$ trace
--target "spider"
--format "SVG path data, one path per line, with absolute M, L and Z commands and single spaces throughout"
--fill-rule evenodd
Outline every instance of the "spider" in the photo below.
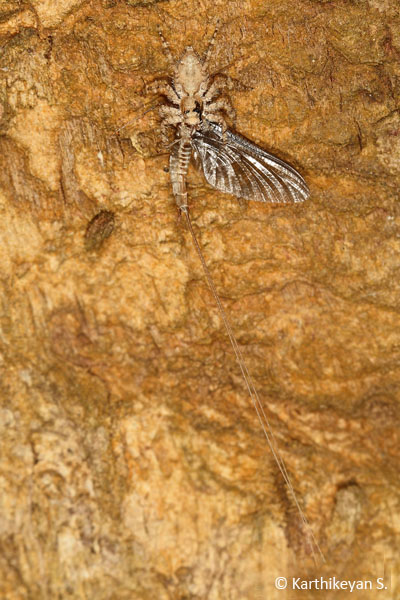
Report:
M 165 53 L 173 69 L 173 75 L 171 83 L 161 80 L 154 81 L 147 87 L 151 92 L 163 94 L 171 104 L 160 106 L 159 113 L 161 120 L 161 133 L 163 142 L 168 143 L 168 127 L 178 128 L 179 137 L 190 137 L 195 130 L 201 129 L 204 120 L 220 125 L 224 135 L 227 129 L 227 125 L 223 112 L 234 122 L 236 117 L 235 111 L 229 99 L 225 97 L 220 97 L 220 92 L 226 87 L 232 87 L 232 82 L 230 78 L 220 74 L 213 76 L 207 74 L 211 54 L 219 28 L 218 23 L 203 58 L 198 55 L 190 45 L 186 47 L 179 61 L 175 61 L 168 44 L 159 27 L 158 30 Z M 185 131 L 186 127 L 190 131 Z

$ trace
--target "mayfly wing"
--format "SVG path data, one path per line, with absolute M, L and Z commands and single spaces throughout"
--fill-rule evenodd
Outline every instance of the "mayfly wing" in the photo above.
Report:
M 265 202 L 280 203 L 301 203 L 309 197 L 309 190 L 304 180 L 296 170 L 280 159 L 266 152 L 245 138 L 228 130 L 223 137 L 222 128 L 218 125 L 204 121 L 202 128 L 195 132 L 192 138 L 193 156 L 197 168 L 202 170 L 208 183 L 220 191 L 232 194 L 245 199 Z

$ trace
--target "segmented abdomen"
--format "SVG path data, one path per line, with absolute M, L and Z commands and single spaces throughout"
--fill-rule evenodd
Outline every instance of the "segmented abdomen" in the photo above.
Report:
M 170 175 L 173 192 L 178 207 L 187 206 L 187 201 L 186 178 L 189 164 L 192 152 L 192 148 L 190 143 L 181 141 L 180 143 L 176 145 L 170 156 Z

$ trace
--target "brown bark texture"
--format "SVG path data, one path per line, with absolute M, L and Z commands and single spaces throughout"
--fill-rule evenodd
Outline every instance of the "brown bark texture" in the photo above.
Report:
M 154 1 L 12 0 L 0 3 L 0 241 L 0 432 L 0 597 L 5 600 L 51 599 L 142 600 L 284 600 L 349 597 L 349 588 L 317 590 L 311 580 L 372 581 L 373 588 L 351 591 L 352 599 L 399 598 L 400 475 L 399 412 L 400 307 L 399 284 L 400 260 L 400 12 L 398 0 L 190 0 Z M 212 189 L 197 170 L 189 170 L 189 199 L 194 227 L 268 416 L 297 494 L 327 561 L 315 564 L 295 507 L 266 443 L 184 223 L 177 213 L 169 184 L 168 149 L 161 143 L 157 96 L 146 94 L 146 85 L 171 72 L 156 30 L 159 23 L 177 59 L 188 44 L 203 54 L 219 17 L 221 24 L 209 69 L 231 76 L 234 84 L 229 94 L 237 112 L 236 130 L 297 168 L 309 183 L 312 197 L 302 205 L 273 205 L 245 202 Z M 309 583 L 308 591 L 293 589 L 293 576 Z M 276 577 L 287 577 L 287 589 L 276 589 Z M 385 588 L 375 593 L 377 578 L 382 578 Z

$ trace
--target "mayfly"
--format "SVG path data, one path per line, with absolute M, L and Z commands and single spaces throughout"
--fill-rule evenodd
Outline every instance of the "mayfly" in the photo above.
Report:
M 180 213 L 184 216 L 208 283 L 216 303 L 259 421 L 273 456 L 287 486 L 311 543 L 312 551 L 315 559 L 314 547 L 325 560 L 299 502 L 267 417 L 220 299 L 193 228 L 189 212 L 186 182 L 189 163 L 192 157 L 197 168 L 203 172 L 206 180 L 214 188 L 244 199 L 277 203 L 299 203 L 307 199 L 309 195 L 307 184 L 298 172 L 280 159 L 271 155 L 241 136 L 227 129 L 224 113 L 234 120 L 235 112 L 230 102 L 221 92 L 226 84 L 220 75 L 212 77 L 208 75 L 209 62 L 218 29 L 218 24 L 202 59 L 191 46 L 186 47 L 179 61 L 174 60 L 168 43 L 159 29 L 161 41 L 173 71 L 171 80 L 154 81 L 149 87 L 166 98 L 167 102 L 158 108 L 161 119 L 161 131 L 164 141 L 171 126 L 177 135 L 171 145 L 170 164 L 170 175 L 173 194 Z

